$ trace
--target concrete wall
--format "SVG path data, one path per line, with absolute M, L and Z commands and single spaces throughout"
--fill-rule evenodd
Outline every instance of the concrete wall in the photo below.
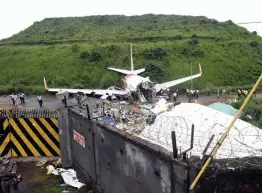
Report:
M 189 193 L 189 186 L 190 186 L 199 170 L 195 168 L 190 168 L 187 163 L 179 162 L 173 159 L 171 153 L 160 147 L 116 129 L 102 125 L 90 120 L 83 114 L 76 112 L 71 109 L 62 109 L 59 115 L 60 140 L 62 163 L 64 167 L 74 167 L 86 183 L 94 187 L 101 193 Z M 233 192 L 258 193 L 262 193 L 262 170 L 236 170 L 232 171 L 226 170 L 218 171 L 211 168 L 204 173 L 194 190 L 190 193 L 233 193 Z M 74 138 L 77 134 L 78 138 Z
M 58 124 L 60 140 L 60 155 L 62 163 L 62 165 L 64 168 L 68 168 L 72 166 L 73 162 L 71 152 L 71 140 L 72 130 L 70 129 L 69 122 L 68 109 L 60 109 L 58 117 Z
M 86 181 L 96 187 L 97 191 L 108 193 L 140 193 L 170 193 L 176 189 L 183 193 L 185 189 L 184 181 L 186 176 L 183 170 L 184 166 L 173 161 L 170 154 L 160 147 L 151 144 L 134 136 L 130 136 L 123 132 L 109 128 L 91 121 L 84 116 L 71 110 L 62 109 L 59 115 L 60 129 L 61 149 L 62 162 L 63 166 L 74 166 L 80 174 L 85 177 Z M 78 142 L 73 136 L 77 133 L 84 137 L 84 145 Z M 172 183 L 172 178 L 180 183 L 175 187 Z M 172 171 L 178 171 L 177 175 L 173 175 Z M 65 120 L 68 115 L 68 121 Z

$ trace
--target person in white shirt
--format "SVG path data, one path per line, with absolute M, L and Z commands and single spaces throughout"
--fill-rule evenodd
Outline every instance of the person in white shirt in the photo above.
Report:
M 25 97 L 24 93 L 20 92 L 19 95 L 20 100 L 20 104 L 25 104 L 25 102 L 24 97 Z
M 43 102 L 42 97 L 43 96 L 39 95 L 38 94 L 37 99 L 39 103 L 40 107 L 42 107 Z
M 16 101 L 15 100 L 15 96 L 13 92 L 11 95 L 8 96 L 12 98 L 11 99 L 13 103 L 14 106 Z
M 175 92 L 173 93 L 174 101 L 175 102 L 176 102 L 177 96 L 177 92 Z
M 199 96 L 199 89 L 197 89 L 196 92 L 196 97 L 198 100 Z
M 23 104 L 25 104 L 25 94 L 23 93 L 21 93 L 21 96 Z

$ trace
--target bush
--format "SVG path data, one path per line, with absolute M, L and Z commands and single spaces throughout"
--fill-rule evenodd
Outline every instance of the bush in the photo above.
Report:
M 80 50 L 80 46 L 78 45 L 72 45 L 72 52 L 74 53 L 78 53 Z
M 143 55 L 148 59 L 161 59 L 165 56 L 167 55 L 165 51 L 161 48 L 156 48 L 152 49 L 147 49 L 143 51 Z
M 88 60 L 90 55 L 88 51 L 82 51 L 79 56 L 79 58 L 84 60 Z
M 243 111 L 243 112 L 240 118 L 241 119 L 254 125 L 262 129 L 262 110 L 261 112 L 262 106 L 262 101 L 251 99 L 253 100 L 250 100 Z M 236 102 L 231 104 L 234 108 L 239 109 L 242 105 L 244 101 L 244 99 L 242 99 Z M 251 116 L 252 118 L 251 120 L 248 116 Z
M 89 59 L 89 62 L 99 62 L 102 58 L 101 54 L 100 54 L 96 52 L 92 52 Z
M 190 37 L 195 38 L 197 38 L 197 36 L 198 35 L 194 34 Z
M 250 43 L 251 47 L 258 47 L 258 43 L 259 42 L 255 41 Z
M 189 46 L 190 45 L 194 45 L 193 46 L 198 44 L 200 42 L 196 39 L 195 39 L 188 41 Z

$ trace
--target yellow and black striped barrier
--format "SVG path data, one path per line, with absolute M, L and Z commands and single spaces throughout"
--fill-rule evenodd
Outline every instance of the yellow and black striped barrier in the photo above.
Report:
M 0 156 L 8 155 L 13 156 L 60 156 L 59 135 L 58 126 L 58 122 L 56 118 L 0 118 Z

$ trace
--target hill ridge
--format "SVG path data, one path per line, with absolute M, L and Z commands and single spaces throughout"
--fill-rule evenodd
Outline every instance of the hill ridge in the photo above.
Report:
M 0 62 L 1 74 L 0 85 L 9 89 L 16 87 L 42 87 L 42 77 L 46 76 L 51 86 L 61 87 L 96 88 L 105 88 L 113 84 L 120 85 L 121 76 L 113 72 L 109 72 L 106 67 L 111 66 L 125 68 L 129 68 L 129 43 L 133 41 L 134 60 L 137 68 L 147 66 L 148 72 L 144 75 L 149 75 L 154 81 L 163 82 L 189 75 L 191 61 L 193 65 L 193 72 L 197 71 L 197 64 L 202 63 L 203 76 L 194 82 L 194 86 L 203 88 L 219 86 L 232 86 L 251 85 L 256 79 L 262 68 L 262 38 L 255 33 L 248 32 L 245 28 L 238 26 L 231 21 L 221 22 L 202 16 L 200 17 L 188 16 L 145 14 L 141 16 L 123 16 L 119 15 L 58 18 L 47 18 L 39 22 L 35 22 L 33 25 L 17 34 L 0 42 Z M 187 83 L 180 86 L 184 88 L 191 83 Z

